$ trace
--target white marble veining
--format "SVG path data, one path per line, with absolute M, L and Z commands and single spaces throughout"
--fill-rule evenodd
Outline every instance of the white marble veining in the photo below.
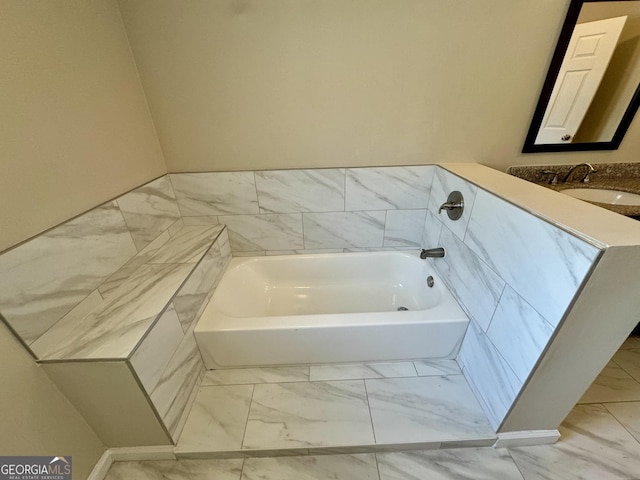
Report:
M 365 380 L 366 384 L 374 430 L 377 443 L 436 442 L 490 438 L 495 435 L 482 410 L 462 375 Z
M 511 406 L 521 388 L 522 383 L 501 356 L 481 329 L 472 321 L 469 326 L 457 360 L 462 364 L 464 374 L 482 406 L 493 427 L 497 429 Z
M 164 176 L 156 180 L 140 187 L 116 199 L 138 250 L 142 250 L 159 235 L 173 225 L 180 218 L 180 214 L 174 192 L 168 177 Z
M 0 256 L 0 312 L 12 327 L 25 342 L 31 343 L 81 302 L 107 278 L 137 253 L 136 249 L 120 211 L 115 202 L 110 202 L 67 222 Z
M 377 454 L 343 454 L 348 450 L 356 450 L 360 447 L 324 448 L 321 455 L 313 456 L 318 449 L 309 448 L 251 451 L 246 450 L 236 453 L 242 456 L 261 457 L 235 460 L 192 460 L 136 462 L 120 462 L 112 465 L 107 480 L 166 478 L 174 480 L 187 480 L 205 478 L 238 478 L 242 471 L 246 479 L 325 479 L 330 478 L 396 480 L 428 479 L 439 480 L 546 480 L 609 480 L 636 479 L 640 470 L 640 426 L 638 414 L 640 402 L 618 402 L 601 405 L 577 405 L 560 427 L 561 437 L 556 444 L 505 449 L 483 448 L 472 448 L 472 442 L 456 442 L 435 442 L 432 450 L 413 450 L 417 444 L 371 445 L 365 447 Z M 247 390 L 244 395 L 215 395 L 199 403 L 203 411 L 198 413 L 191 422 L 198 433 L 191 440 L 204 442 L 190 451 L 195 452 L 216 451 L 206 446 L 207 427 L 214 431 L 222 424 L 228 431 L 217 431 L 223 438 L 233 429 L 241 429 L 246 421 L 251 385 L 240 385 Z M 224 411 L 236 407 L 240 413 L 236 422 L 224 422 L 230 417 Z M 625 343 L 628 350 L 632 350 L 638 343 L 633 338 Z M 222 393 L 226 387 L 203 387 L 203 389 L 220 388 Z M 406 450 L 389 452 L 388 447 Z M 382 380 L 366 380 L 368 385 Z M 211 415 L 216 408 L 221 412 L 217 415 Z M 224 476 L 233 471 L 236 477 Z M 181 458 L 189 453 L 177 452 Z M 401 405 L 404 396 L 399 395 Z
M 202 227 L 187 226 L 176 232 L 171 236 L 166 230 L 152 242 L 100 285 L 98 289 L 103 297 L 107 298 L 141 266 L 150 263 L 177 263 L 197 261 L 216 235 L 222 230 L 223 226 L 212 227 L 208 226 Z
M 100 290 L 95 290 L 90 294 L 59 321 L 63 323 L 74 323 L 79 322 L 92 311 L 101 308 L 104 304 L 104 300 L 99 291 Z
M 367 395 L 363 381 L 353 381 L 264 384 L 256 385 L 244 439 L 243 448 L 275 448 L 374 444 L 374 439 L 367 401 Z
M 253 385 L 234 385 L 230 386 L 201 386 L 176 448 L 176 453 L 189 453 L 222 450 L 237 450 L 241 448 L 243 438 L 253 390 Z
M 176 233 L 153 254 L 146 263 L 158 264 L 183 263 L 194 263 L 198 262 L 214 240 L 225 227 L 222 225 L 208 227 L 198 226 L 186 226 Z
M 440 235 L 443 228 L 443 223 L 429 211 L 427 209 L 421 240 L 421 247 L 426 249 L 440 247 Z
M 310 365 L 310 381 L 317 381 L 344 380 L 355 379 L 380 378 L 395 377 L 407 377 L 418 376 L 412 362 L 380 362 L 377 363 L 343 364 L 327 365 Z
M 255 173 L 260 213 L 287 213 L 344 211 L 345 169 L 308 169 L 304 170 L 287 170 L 259 171 Z
M 637 381 L 640 382 L 640 346 L 636 348 L 622 348 L 616 352 L 616 353 L 613 357 L 613 361 L 626 371 L 627 373 Z M 633 339 L 640 339 L 640 337 L 629 337 Z
M 239 214 L 255 214 L 259 213 L 254 174 L 253 172 L 223 172 L 219 173 L 182 173 L 169 175 L 183 216 L 201 216 Z
M 580 399 L 578 403 L 597 403 L 621 401 L 640 401 L 640 383 L 637 381 L 615 362 L 611 360 L 604 368 Z
M 230 459 L 210 461 L 192 460 L 170 460 L 140 461 L 134 462 L 114 462 L 104 480 L 156 480 L 160 479 L 183 480 L 239 480 L 242 472 L 243 460 L 239 459 Z
M 470 220 L 476 195 L 478 188 L 474 185 L 451 173 L 439 167 L 435 171 L 430 199 L 428 209 L 436 218 L 444 224 L 461 240 L 463 240 L 466 232 L 467 226 Z M 454 221 L 448 218 L 446 211 L 438 212 L 441 205 L 447 201 L 449 194 L 454 191 L 459 191 L 463 194 L 464 205 L 463 214 L 459 219 Z
M 200 373 L 203 368 L 203 363 L 191 329 L 189 330 L 177 348 L 162 374 L 150 396 L 151 400 L 156 408 L 169 432 L 175 437 L 176 429 L 184 412 L 185 407 L 194 388 L 199 380 Z
M 144 265 L 106 301 L 98 309 L 94 310 L 80 322 L 74 320 L 60 321 L 32 345 L 32 349 L 40 359 L 48 360 L 61 359 L 114 358 L 126 358 L 169 301 L 191 270 L 191 266 L 184 264 L 158 264 L 156 265 Z
M 98 290 L 105 300 L 140 267 L 148 262 L 149 260 L 171 237 L 166 231 L 160 235 L 146 247 L 114 273 L 99 286 Z
M 400 209 L 419 209 L 426 208 L 428 204 L 434 168 L 431 164 L 423 166 L 389 167 L 359 168 L 351 168 L 346 171 L 346 185 L 345 208 L 348 211 Z
M 172 225 L 171 224 L 167 230 L 167 231 L 171 237 L 175 236 L 185 225 L 183 220 L 180 216 Z
M 279 480 L 351 479 L 396 480 L 584 480 L 636 480 L 640 471 L 640 446 L 637 414 L 640 402 L 621 402 L 602 405 L 577 405 L 560 427 L 561 437 L 556 444 L 505 449 L 483 448 L 459 448 L 394 452 L 383 452 L 384 447 L 375 454 L 306 455 L 314 449 L 299 449 L 296 456 L 290 456 L 293 451 L 262 451 L 260 455 L 290 455 L 273 458 L 252 458 L 229 460 L 193 460 L 133 462 L 118 462 L 111 467 L 106 480 L 134 479 L 145 480 L 160 478 L 176 480 L 198 480 L 206 478 L 237 479 L 242 474 L 244 480 L 262 479 Z M 221 403 L 208 402 L 208 408 Z M 204 424 L 206 416 L 201 416 L 200 423 Z
M 174 297 L 173 302 L 184 331 L 188 330 L 196 319 L 201 308 L 211 295 L 217 285 L 226 266 L 231 258 L 226 230 L 219 235 L 218 239 L 201 260 L 187 281 L 180 289 Z M 223 250 L 227 252 L 226 256 L 221 255 Z
M 146 263 L 140 266 L 109 295 L 107 299 L 82 319 L 65 317 L 33 344 L 33 350 L 40 359 L 117 358 L 126 358 L 166 306 L 195 267 L 190 263 L 198 261 L 223 227 L 214 225 L 213 227 L 187 227 L 163 244 L 141 254 L 144 258 Z
M 304 233 L 304 248 L 309 249 L 379 247 L 383 246 L 385 223 L 385 211 L 361 211 L 357 212 L 315 213 L 303 213 Z
M 419 247 L 421 243 L 426 213 L 426 209 L 420 209 L 416 210 L 389 210 L 386 215 L 386 219 L 383 244 L 386 247 Z
M 465 243 L 481 258 L 489 265 L 521 296 L 553 326 L 557 325 L 578 288 L 599 253 L 599 249 L 518 208 L 487 192 L 479 189 L 465 239 Z
M 483 329 L 487 329 L 506 283 L 488 266 L 480 259 L 446 227 L 442 228 L 439 244 L 446 249 L 446 257 L 433 259 L 433 264 L 463 308 Z
M 361 480 L 378 480 L 378 473 L 375 455 L 371 454 L 359 454 L 361 455 L 304 456 L 269 458 L 252 458 L 245 460 L 242 476 L 242 480 L 326 480 L 330 479 Z
M 455 375 L 463 373 L 455 360 L 418 360 L 413 362 L 419 376 L 448 375 Z
M 184 225 L 192 226 L 203 225 L 215 225 L 219 224 L 218 217 L 216 216 L 184 216 L 182 218 Z
M 508 452 L 504 449 L 480 448 L 460 448 L 460 449 L 389 453 L 376 454 L 380 475 L 380 480 L 524 480 Z
M 147 392 L 152 392 L 161 376 L 173 353 L 184 337 L 180 322 L 172 303 L 169 308 L 163 313 L 147 335 L 131 356 L 131 364 Z
M 219 216 L 220 223 L 227 225 L 231 246 L 233 252 L 250 251 L 300 249 L 304 248 L 303 237 L 302 214 L 290 214 L 241 215 Z
M 521 381 L 525 382 L 553 333 L 554 328 L 511 288 L 506 286 L 487 332 L 487 336 Z
M 246 384 L 271 383 L 309 381 L 309 366 L 282 366 L 280 367 L 243 368 L 212 370 L 207 371 L 201 385 L 223 385 Z
M 510 449 L 511 455 L 526 480 L 572 480 L 576 479 L 595 480 L 629 480 L 638 478 L 640 470 L 640 445 L 611 415 L 602 405 L 579 405 L 574 408 L 559 428 L 561 435 L 560 441 L 552 445 L 514 448 Z
M 638 442 L 640 442 L 640 401 L 634 402 L 620 402 L 618 403 L 614 402 L 605 404 L 606 409 L 611 413 Z

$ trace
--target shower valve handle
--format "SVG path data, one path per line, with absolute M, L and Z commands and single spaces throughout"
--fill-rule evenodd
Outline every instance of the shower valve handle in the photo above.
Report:
M 449 195 L 445 203 L 441 205 L 438 211 L 439 215 L 442 211 L 446 209 L 449 219 L 454 220 L 458 220 L 462 215 L 464 208 L 464 200 L 461 192 L 457 191 L 452 191 Z
M 456 203 L 444 202 L 440 207 L 438 211 L 439 215 L 443 210 L 453 210 L 463 208 L 463 203 Z

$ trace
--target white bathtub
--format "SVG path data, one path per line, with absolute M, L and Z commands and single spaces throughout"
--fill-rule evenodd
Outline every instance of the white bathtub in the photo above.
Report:
M 271 365 L 377 361 L 426 358 L 452 358 L 456 356 L 469 320 L 427 262 L 414 254 L 398 252 L 299 255 L 264 257 L 233 258 L 197 325 L 194 333 L 207 368 Z M 427 287 L 427 278 L 430 274 L 436 281 L 432 288 Z M 409 311 L 397 311 L 403 306 Z

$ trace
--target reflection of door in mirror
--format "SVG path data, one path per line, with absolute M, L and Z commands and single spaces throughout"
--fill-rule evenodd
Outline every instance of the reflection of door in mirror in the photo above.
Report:
M 555 144 L 572 142 L 592 102 L 608 66 L 627 18 L 624 16 L 586 23 L 576 25 L 571 38 L 544 116 L 535 144 Z

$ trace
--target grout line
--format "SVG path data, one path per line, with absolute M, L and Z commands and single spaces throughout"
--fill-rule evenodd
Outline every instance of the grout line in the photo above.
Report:
M 242 480 L 244 477 L 244 470 L 247 458 L 243 458 L 242 461 L 242 465 L 240 474 L 240 478 L 237 480 Z
M 343 187 L 343 212 L 346 212 L 347 194 L 347 184 L 348 168 L 344 168 Z
M 249 385 L 277 385 L 282 384 L 305 383 L 310 383 L 310 380 L 284 380 L 286 381 L 266 382 L 250 382 L 250 381 L 243 383 L 223 383 L 215 384 L 217 383 L 202 385 L 202 387 L 230 386 Z
M 248 424 L 248 422 L 250 415 L 252 407 L 256 384 L 253 384 L 251 398 L 249 404 L 249 408 L 247 413 L 247 417 L 245 422 L 245 426 L 243 434 L 243 437 L 240 446 L 240 450 L 244 449 L 244 445 Z M 243 461 L 243 465 L 244 467 L 244 463 Z
M 625 403 L 623 402 L 604 402 L 601 404 L 606 411 L 607 412 L 612 416 L 617 423 L 621 425 L 624 430 L 628 432 L 635 441 L 640 445 L 640 439 L 635 436 L 623 422 L 619 419 L 617 417 L 607 406 L 608 403 Z
M 634 375 L 630 372 L 614 358 L 615 354 L 614 355 L 610 360 L 612 362 L 633 379 L 640 387 L 640 381 L 637 380 Z M 617 354 L 620 349 L 615 353 Z
M 512 455 L 510 449 L 511 448 L 506 448 L 507 453 L 509 456 L 511 460 L 520 474 L 523 480 L 525 480 L 525 477 L 523 472 L 518 464 L 516 460 Z
M 374 444 L 377 444 L 375 429 L 375 428 L 372 416 L 371 407 L 369 399 L 369 395 L 368 392 L 366 379 L 363 379 L 362 381 L 364 385 L 367 403 L 372 429 L 373 438 Z
M 302 235 L 302 239 L 303 249 L 305 250 L 307 249 L 306 245 L 307 241 L 305 229 L 305 212 L 300 212 L 301 218 Z
M 378 476 L 378 480 L 381 480 L 381 476 L 380 471 L 378 460 L 378 454 L 376 453 L 374 453 L 374 458 L 376 463 L 376 467 Z
M 488 333 L 494 320 L 494 319 L 506 290 L 506 289 L 508 285 L 503 279 L 504 284 L 502 288 L 501 292 L 496 302 L 488 324 L 484 332 L 488 337 Z M 547 320 L 542 317 L 541 318 L 546 321 Z M 525 301 L 528 304 L 524 299 L 521 300 Z M 482 327 L 480 327 L 481 329 L 482 331 Z M 518 295 L 521 298 L 520 296 Z

